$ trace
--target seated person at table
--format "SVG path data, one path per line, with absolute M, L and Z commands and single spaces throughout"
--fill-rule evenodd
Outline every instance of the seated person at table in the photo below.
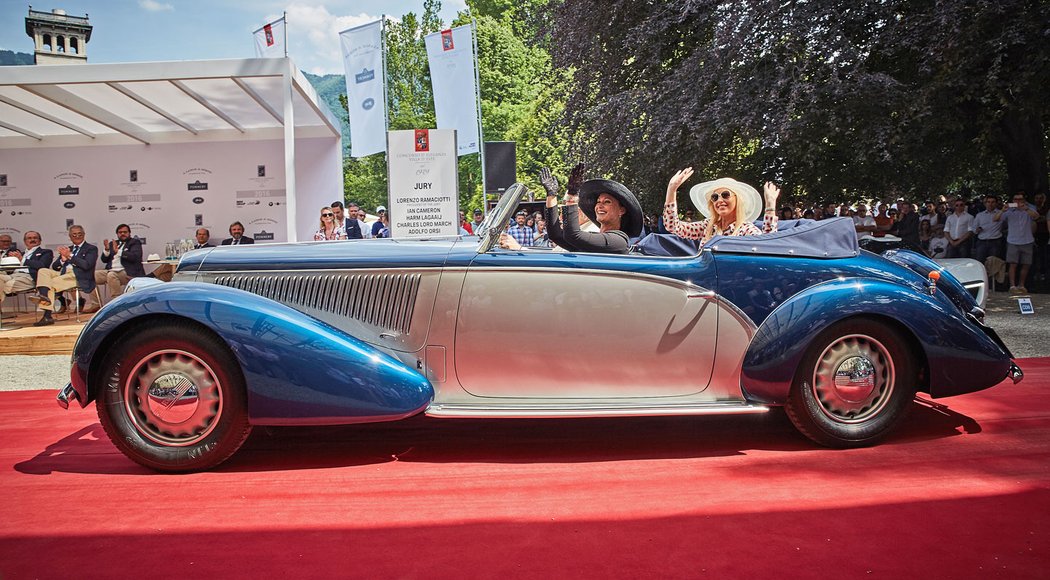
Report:
M 164 263 L 157 266 L 152 273 L 148 274 L 147 277 L 155 278 L 164 282 L 169 282 L 172 278 L 176 268 L 175 264 Z M 210 231 L 206 228 L 197 228 L 195 235 L 196 242 L 193 247 L 193 249 L 211 248 L 215 246 L 210 243 Z
M 229 230 L 231 237 L 223 240 L 220 245 L 235 245 L 254 244 L 254 239 L 244 235 L 244 227 L 242 223 L 237 220 L 230 225 Z
M 12 250 L 8 252 L 7 256 L 19 259 L 21 267 L 10 273 L 0 271 L 0 287 L 5 295 L 28 290 L 34 287 L 37 274 L 40 269 L 49 267 L 54 258 L 52 250 L 41 247 L 42 236 L 36 231 L 27 231 L 24 235 L 23 239 L 25 247 L 25 251 Z
M 121 295 L 123 286 L 132 278 L 146 276 L 142 262 L 143 257 L 141 240 L 131 236 L 131 228 L 126 224 L 119 224 L 115 231 L 118 239 L 112 240 L 107 239 L 103 240 L 101 252 L 99 258 L 105 264 L 107 268 L 95 271 L 95 282 L 100 285 L 106 285 L 111 299 Z
M 98 248 L 85 241 L 85 232 L 82 226 L 74 225 L 67 231 L 72 245 L 57 247 L 58 256 L 49 268 L 41 268 L 38 273 L 36 282 L 39 294 L 30 296 L 31 300 L 39 302 L 39 306 L 43 311 L 43 317 L 33 325 L 42 326 L 54 324 L 52 314 L 57 293 L 79 287 L 84 296 L 85 306 L 80 312 L 89 313 L 97 311 L 100 306 L 94 303 L 93 291 L 96 287 L 94 272 L 98 257 Z
M 12 237 L 8 234 L 0 234 L 0 257 L 6 257 L 10 256 L 17 257 L 14 253 L 19 251 L 13 242 Z

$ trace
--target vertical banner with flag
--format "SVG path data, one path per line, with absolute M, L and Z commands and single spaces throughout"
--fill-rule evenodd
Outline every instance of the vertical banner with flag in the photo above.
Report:
M 477 87 L 475 69 L 476 61 L 473 39 L 473 25 L 469 24 L 428 35 L 425 39 L 430 69 L 435 106 L 437 127 L 441 129 L 453 129 L 457 131 L 458 155 L 478 153 L 480 149 L 477 102 Z
M 386 151 L 386 124 L 385 81 L 383 67 L 382 20 L 343 31 L 340 36 L 344 64 L 350 128 L 351 157 L 358 158 Z
M 270 23 L 255 31 L 254 34 L 256 56 L 260 58 L 282 58 L 287 56 L 286 37 L 286 22 L 285 17 L 283 17 Z

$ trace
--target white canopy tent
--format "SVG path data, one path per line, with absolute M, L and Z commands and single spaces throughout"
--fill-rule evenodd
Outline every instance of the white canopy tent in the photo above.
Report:
M 94 206 L 104 214 L 96 220 L 108 233 L 117 222 L 149 218 L 148 213 L 121 215 L 122 211 L 138 211 L 121 203 L 156 202 L 156 218 L 171 220 L 170 210 L 190 202 L 173 194 L 185 175 L 198 180 L 187 189 L 215 194 L 215 184 L 227 203 L 219 204 L 217 198 L 194 197 L 193 204 L 213 204 L 208 215 L 239 219 L 234 208 L 260 204 L 260 199 L 270 198 L 269 207 L 285 205 L 282 219 L 259 218 L 274 229 L 282 221 L 287 229 L 278 236 L 293 240 L 316 229 L 315 207 L 342 197 L 340 128 L 338 122 L 289 58 L 0 67 L 0 207 L 20 208 L 20 200 L 31 200 L 26 211 L 5 212 L 0 225 L 21 224 L 7 229 L 15 232 L 29 228 L 62 231 L 52 225 L 36 225 L 53 211 L 61 213 L 77 206 Z M 283 178 L 265 170 L 267 159 L 275 162 L 273 145 L 283 150 Z M 54 196 L 54 185 L 78 179 L 89 184 L 66 183 L 59 196 L 77 190 L 77 198 Z M 151 168 L 150 186 L 140 179 L 139 165 Z M 308 146 L 302 159 L 296 160 L 296 141 Z M 114 165 L 108 173 L 98 172 L 99 161 Z M 297 218 L 297 205 L 314 204 Z M 77 160 L 90 160 L 83 171 L 75 169 Z M 88 156 L 83 148 L 92 148 L 102 153 Z M 161 161 L 182 165 L 169 169 Z M 79 221 L 89 220 L 82 213 L 74 217 Z M 27 164 L 36 172 L 26 176 Z M 253 174 L 243 175 L 248 164 Z

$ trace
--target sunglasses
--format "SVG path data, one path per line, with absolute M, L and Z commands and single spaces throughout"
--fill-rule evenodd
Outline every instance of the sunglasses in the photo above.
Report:
M 716 192 L 712 193 L 711 198 L 711 202 L 717 202 L 720 196 L 722 200 L 727 200 L 734 194 L 728 190 L 724 190 L 720 192 Z
M 332 213 L 323 213 L 322 212 L 321 217 L 334 217 L 334 214 Z

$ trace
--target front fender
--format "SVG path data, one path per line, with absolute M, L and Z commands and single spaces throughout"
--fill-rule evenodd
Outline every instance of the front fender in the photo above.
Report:
M 784 404 L 799 365 L 812 339 L 832 324 L 854 316 L 878 317 L 905 330 L 915 339 L 920 363 L 925 362 L 928 372 L 926 385 L 932 397 L 941 397 L 976 391 L 995 385 L 1006 377 L 1011 365 L 1010 355 L 978 327 L 966 319 L 949 300 L 926 294 L 913 287 L 876 279 L 837 279 L 813 286 L 793 296 L 767 317 L 759 328 L 745 356 L 742 371 L 742 386 L 750 400 L 767 404 Z
M 230 348 L 241 367 L 248 391 L 249 415 L 253 424 L 341 424 L 399 419 L 422 411 L 434 396 L 433 387 L 422 374 L 372 346 L 322 322 L 286 306 L 248 292 L 217 285 L 185 282 L 173 282 L 145 288 L 112 301 L 84 327 L 73 353 L 73 384 L 84 404 L 93 399 L 100 385 L 87 382 L 101 373 L 93 372 L 116 342 L 134 337 L 123 332 L 136 324 L 162 324 L 167 320 L 178 319 L 191 320 L 218 335 Z

